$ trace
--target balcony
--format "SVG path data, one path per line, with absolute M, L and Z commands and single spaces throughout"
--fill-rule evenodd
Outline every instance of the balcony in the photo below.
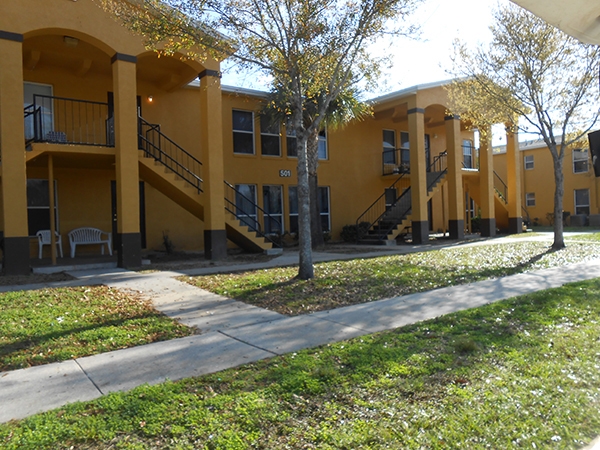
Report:
M 114 124 L 108 103 L 41 95 L 35 94 L 33 103 L 24 108 L 25 132 L 26 145 L 33 143 L 46 143 L 114 147 Z

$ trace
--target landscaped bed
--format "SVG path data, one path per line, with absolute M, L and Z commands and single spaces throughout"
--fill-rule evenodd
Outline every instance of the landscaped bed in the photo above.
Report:
M 134 295 L 104 286 L 42 289 L 30 291 L 18 291 L 0 294 L 0 372 L 59 361 L 190 335 L 193 331 L 155 311 L 149 302 Z
M 512 244 L 481 245 L 444 249 L 401 255 L 320 263 L 315 265 L 315 278 L 308 281 L 296 279 L 297 267 L 290 267 L 247 272 L 191 277 L 186 276 L 179 278 L 201 288 L 254 305 L 289 315 L 297 315 L 434 289 L 445 286 L 462 284 L 550 267 L 555 267 L 600 257 L 600 241 L 591 240 L 600 234 L 593 234 L 589 243 L 572 242 L 566 248 L 555 252 L 549 251 L 549 242 L 520 242 Z
M 535 448 L 576 449 L 588 443 L 600 432 L 600 359 L 597 347 L 600 330 L 600 280 L 592 280 L 497 303 L 386 332 L 299 352 L 198 378 L 152 386 L 143 386 L 126 393 L 114 393 L 90 402 L 70 405 L 20 421 L 0 426 L 0 446 L 9 449 L 125 448 L 132 449 L 161 448 L 186 449 L 308 448 L 329 449 L 383 448 L 402 449 L 439 449 L 454 448 L 477 449 Z

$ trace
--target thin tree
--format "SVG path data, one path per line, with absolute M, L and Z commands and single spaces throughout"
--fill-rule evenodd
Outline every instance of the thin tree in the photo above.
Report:
M 321 217 L 317 170 L 319 165 L 319 135 L 322 130 L 327 132 L 342 128 L 353 120 L 361 120 L 372 113 L 370 106 L 366 103 L 359 100 L 357 91 L 353 89 L 342 92 L 330 105 L 326 113 L 322 128 L 314 131 L 312 135 L 307 138 L 307 151 L 309 182 L 311 240 L 313 250 L 323 247 L 325 243 Z M 285 97 L 287 90 L 276 88 L 269 96 L 261 112 L 270 124 L 277 125 L 281 123 L 289 123 L 291 113 L 288 99 Z M 324 96 L 320 95 L 313 98 L 305 100 L 304 120 L 306 127 L 315 119 L 315 115 L 319 110 L 319 103 Z
M 314 277 L 311 243 L 307 140 L 321 129 L 328 107 L 343 92 L 376 75 L 383 59 L 370 56 L 366 49 L 386 32 L 411 36 L 413 30 L 404 20 L 421 0 L 170 0 L 168 4 L 157 0 L 97 0 L 133 30 L 145 36 L 148 47 L 168 52 L 183 52 L 195 58 L 203 58 L 209 54 L 233 57 L 242 68 L 258 68 L 271 77 L 274 86 L 285 87 L 291 113 L 290 122 L 297 138 L 298 160 L 297 168 L 299 211 L 299 250 L 300 258 L 298 278 L 306 280 Z M 305 101 L 318 95 L 322 96 L 313 120 L 307 124 L 304 119 Z
M 551 249 L 557 250 L 565 247 L 562 222 L 564 187 L 563 164 L 566 149 L 584 137 L 598 120 L 598 68 L 600 52 L 597 46 L 583 44 L 518 6 L 509 5 L 494 11 L 494 24 L 490 27 L 493 37 L 488 46 L 480 46 L 474 51 L 469 51 L 464 44 L 458 44 L 453 75 L 461 78 L 449 88 L 450 105 L 453 110 L 482 129 L 496 123 L 505 123 L 516 130 L 534 133 L 543 139 L 552 156 L 555 187 L 554 200 L 554 241 Z

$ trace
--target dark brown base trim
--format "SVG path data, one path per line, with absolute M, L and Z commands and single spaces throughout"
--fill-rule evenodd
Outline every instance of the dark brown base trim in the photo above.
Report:
M 484 237 L 492 237 L 496 236 L 496 222 L 495 218 L 486 219 L 482 218 L 481 221 L 481 236 Z
M 118 252 L 118 266 L 122 268 L 134 268 L 142 266 L 141 249 L 141 237 L 140 233 L 119 233 L 117 237 L 118 246 L 117 250 Z
M 5 275 L 28 275 L 31 273 L 30 266 L 30 241 L 29 237 L 6 237 L 3 241 L 3 271 Z
M 465 234 L 464 233 L 464 220 L 450 220 L 449 223 L 449 228 L 450 238 L 460 240 L 464 239 Z
M 424 244 L 429 242 L 429 221 L 412 221 L 412 238 L 413 244 Z
M 515 234 L 522 233 L 523 231 L 523 227 L 522 229 L 523 222 L 521 217 L 517 217 L 519 218 L 509 218 L 509 233 L 511 234 Z
M 221 260 L 227 258 L 227 238 L 225 230 L 204 230 L 204 243 L 205 255 L 206 259 L 215 260 Z

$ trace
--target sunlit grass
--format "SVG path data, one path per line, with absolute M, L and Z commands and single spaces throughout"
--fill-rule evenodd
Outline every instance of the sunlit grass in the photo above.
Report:
M 499 302 L 390 331 L 287 355 L 198 378 L 152 386 L 143 386 L 127 393 L 115 393 L 90 402 L 70 405 L 20 421 L 0 426 L 0 447 L 8 449 L 122 448 L 127 449 L 283 449 L 287 448 L 350 449 L 509 449 L 579 449 L 600 433 L 600 363 L 597 340 L 600 335 L 600 279 Z

